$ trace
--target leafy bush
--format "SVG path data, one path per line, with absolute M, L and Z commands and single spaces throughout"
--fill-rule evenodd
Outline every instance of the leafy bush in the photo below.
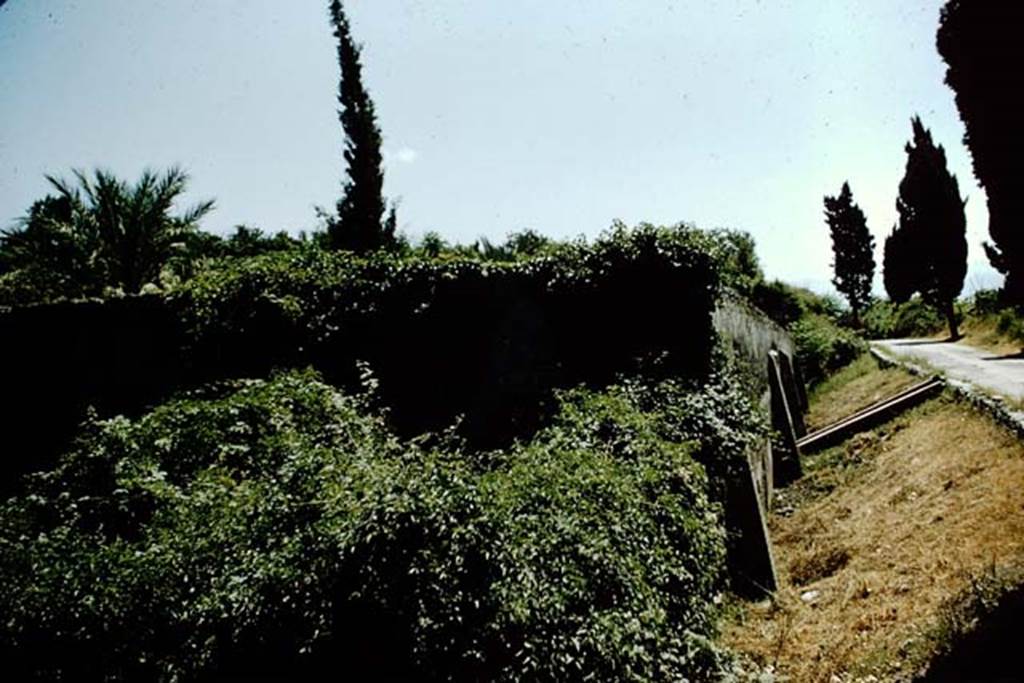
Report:
M 1015 308 L 1005 308 L 999 312 L 996 322 L 996 328 L 998 333 L 1014 341 L 1024 343 L 1024 318 Z
M 768 282 L 759 282 L 752 290 L 749 296 L 751 302 L 777 323 L 788 328 L 806 315 L 815 315 L 825 317 L 837 322 L 843 319 L 845 311 L 840 301 L 831 295 L 821 295 L 804 288 L 792 286 L 778 280 Z
M 771 319 L 780 325 L 787 327 L 797 321 L 805 312 L 803 301 L 794 288 L 778 280 L 770 282 L 762 282 L 757 285 L 752 292 L 751 301 Z
M 967 319 L 967 324 L 972 334 L 986 334 L 989 343 L 1015 342 L 1024 343 L 1024 310 L 1005 305 L 1002 290 L 980 290 L 975 292 L 968 304 L 964 307 Z
M 339 394 L 310 373 L 289 373 L 270 380 L 211 385 L 138 418 L 90 422 L 56 470 L 32 477 L 28 494 L 8 500 L 0 510 L 0 576 L 6 589 L 0 599 L 0 652 L 14 677 L 137 679 L 191 679 L 225 675 L 306 677 L 318 673 L 471 680 L 668 680 L 710 678 L 719 657 L 706 639 L 713 632 L 712 598 L 720 587 L 725 535 L 694 453 L 719 470 L 738 459 L 754 425 L 723 379 L 699 394 L 672 383 L 653 388 L 628 383 L 599 394 L 580 389 L 564 393 L 556 420 L 529 443 L 487 456 L 468 456 L 449 445 L 430 448 L 394 438 L 361 399 Z
M 985 315 L 999 312 L 1003 307 L 1001 297 L 1001 290 L 992 289 L 975 291 L 970 301 L 971 307 L 971 313 L 975 315 Z
M 945 325 L 945 321 L 934 308 L 926 304 L 918 296 L 899 304 L 884 300 L 875 300 L 862 314 L 863 333 L 869 338 L 875 339 L 930 336 L 942 330 Z
M 852 331 L 839 326 L 831 320 L 821 315 L 810 314 L 805 316 L 792 326 L 791 330 L 796 346 L 796 355 L 805 379 L 810 385 L 819 382 L 829 374 L 850 363 L 867 350 L 867 346 L 863 339 Z
M 763 282 L 764 278 L 756 252 L 755 241 L 749 233 L 732 229 L 721 228 L 708 231 L 707 235 L 714 245 L 717 259 L 720 265 L 722 284 L 748 298 L 756 287 Z
M 390 407 L 389 425 L 405 438 L 445 428 L 462 415 L 461 434 L 476 447 L 499 447 L 536 432 L 554 411 L 553 390 L 583 384 L 598 389 L 622 374 L 703 378 L 713 365 L 711 311 L 716 303 L 725 244 L 720 238 L 685 226 L 626 228 L 620 225 L 594 242 L 542 246 L 525 237 L 517 242 L 524 253 L 538 247 L 540 256 L 502 264 L 446 257 L 435 259 L 382 255 L 366 258 L 321 251 L 310 241 L 290 250 L 206 263 L 193 279 L 167 294 L 19 308 L 0 315 L 0 330 L 13 346 L 0 405 L 10 415 L 8 441 L 33 444 L 35 450 L 7 459 L 9 474 L 52 466 L 82 419 L 86 405 L 95 405 L 101 414 L 137 414 L 176 391 L 231 377 L 267 377 L 275 369 L 314 366 L 332 386 L 354 389 L 360 384 L 355 362 L 368 361 L 379 379 L 381 403 Z M 49 416 L 45 434 L 29 418 L 43 411 Z M 70 330 L 76 336 L 74 346 L 62 342 Z
M 87 295 L 99 295 L 99 290 L 88 292 L 67 277 L 36 267 L 24 267 L 0 274 L 0 307 L 28 306 L 43 301 L 51 301 L 60 299 L 81 298 Z
M 186 283 L 170 302 L 189 327 L 191 364 L 218 376 L 263 376 L 272 367 L 316 366 L 333 385 L 352 386 L 355 359 L 368 361 L 379 374 L 382 396 L 400 433 L 413 434 L 440 429 L 462 413 L 465 433 L 483 446 L 501 445 L 538 427 L 550 406 L 551 389 L 585 383 L 595 386 L 607 385 L 619 373 L 645 369 L 665 375 L 701 376 L 707 373 L 714 340 L 711 318 L 718 286 L 719 243 L 695 228 L 641 226 L 631 231 L 621 225 L 591 244 L 580 242 L 545 249 L 539 257 L 497 263 L 465 258 L 401 258 L 380 254 L 364 258 L 309 248 L 222 263 Z

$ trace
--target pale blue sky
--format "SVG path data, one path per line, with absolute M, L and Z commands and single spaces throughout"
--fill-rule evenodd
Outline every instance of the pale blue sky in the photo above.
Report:
M 894 205 L 913 113 L 918 113 L 944 147 L 968 201 L 969 287 L 999 283 L 979 245 L 987 235 L 986 199 L 971 174 L 962 128 L 933 43 L 941 0 L 692 0 L 349 0 L 346 5 L 363 54 L 364 79 L 376 104 L 386 153 L 386 194 L 400 198 L 399 225 L 413 237 L 434 229 L 450 240 L 502 239 L 509 231 L 529 227 L 553 236 L 595 235 L 617 218 L 629 223 L 691 221 L 702 227 L 734 227 L 752 232 L 768 275 L 821 288 L 828 286 L 831 254 L 821 201 L 848 179 L 879 245 L 897 217 Z M 103 166 L 133 180 L 143 168 L 181 164 L 192 173 L 190 198 L 215 197 L 219 208 L 203 224 L 210 231 L 227 232 L 237 223 L 294 231 L 315 227 L 314 205 L 334 206 L 343 172 L 342 136 L 336 115 L 337 62 L 324 2 L 311 0 L 11 0 L 0 8 L 0 222 L 7 226 L 48 190 L 42 174 Z

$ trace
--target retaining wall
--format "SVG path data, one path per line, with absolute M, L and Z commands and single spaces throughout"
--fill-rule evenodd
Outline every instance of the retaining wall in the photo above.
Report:
M 778 586 L 767 523 L 774 487 L 796 478 L 800 473 L 800 460 L 796 440 L 803 427 L 802 413 L 806 408 L 806 394 L 795 363 L 795 344 L 786 330 L 739 297 L 726 295 L 713 313 L 713 325 L 730 352 L 731 358 L 741 369 L 778 438 L 766 439 L 748 454 L 749 471 L 741 480 L 731 483 L 726 513 L 729 528 L 741 536 L 730 543 L 730 562 L 734 587 L 743 594 L 756 595 L 772 592 Z

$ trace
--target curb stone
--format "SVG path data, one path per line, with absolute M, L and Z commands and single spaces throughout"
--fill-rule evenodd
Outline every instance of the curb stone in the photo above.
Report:
M 999 424 L 1011 430 L 1020 439 L 1024 440 L 1024 411 L 1013 409 L 1005 403 L 1003 399 L 984 392 L 971 383 L 939 375 L 940 381 L 958 397 L 988 415 Z M 884 368 L 898 366 L 916 376 L 927 376 L 935 373 L 906 360 L 895 358 L 872 346 L 870 352 Z

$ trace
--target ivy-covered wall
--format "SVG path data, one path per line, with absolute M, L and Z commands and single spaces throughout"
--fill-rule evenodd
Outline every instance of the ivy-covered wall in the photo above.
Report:
M 46 467 L 92 405 L 103 415 L 138 412 L 178 390 L 232 377 L 266 377 L 274 368 L 315 367 L 329 383 L 342 387 L 358 385 L 362 366 L 372 369 L 393 428 L 405 436 L 446 428 L 461 417 L 461 433 L 477 446 L 492 447 L 537 430 L 552 409 L 551 389 L 578 385 L 603 386 L 622 374 L 670 377 L 701 377 L 709 371 L 715 338 L 711 317 L 718 289 L 717 242 L 695 228 L 644 228 L 611 232 L 592 244 L 568 244 L 552 255 L 509 263 L 369 257 L 307 249 L 223 262 L 167 296 L 144 296 L 100 302 L 62 303 L 11 310 L 0 315 L 0 336 L 5 348 L 0 374 L 4 382 L 2 430 L 7 439 L 5 475 Z

